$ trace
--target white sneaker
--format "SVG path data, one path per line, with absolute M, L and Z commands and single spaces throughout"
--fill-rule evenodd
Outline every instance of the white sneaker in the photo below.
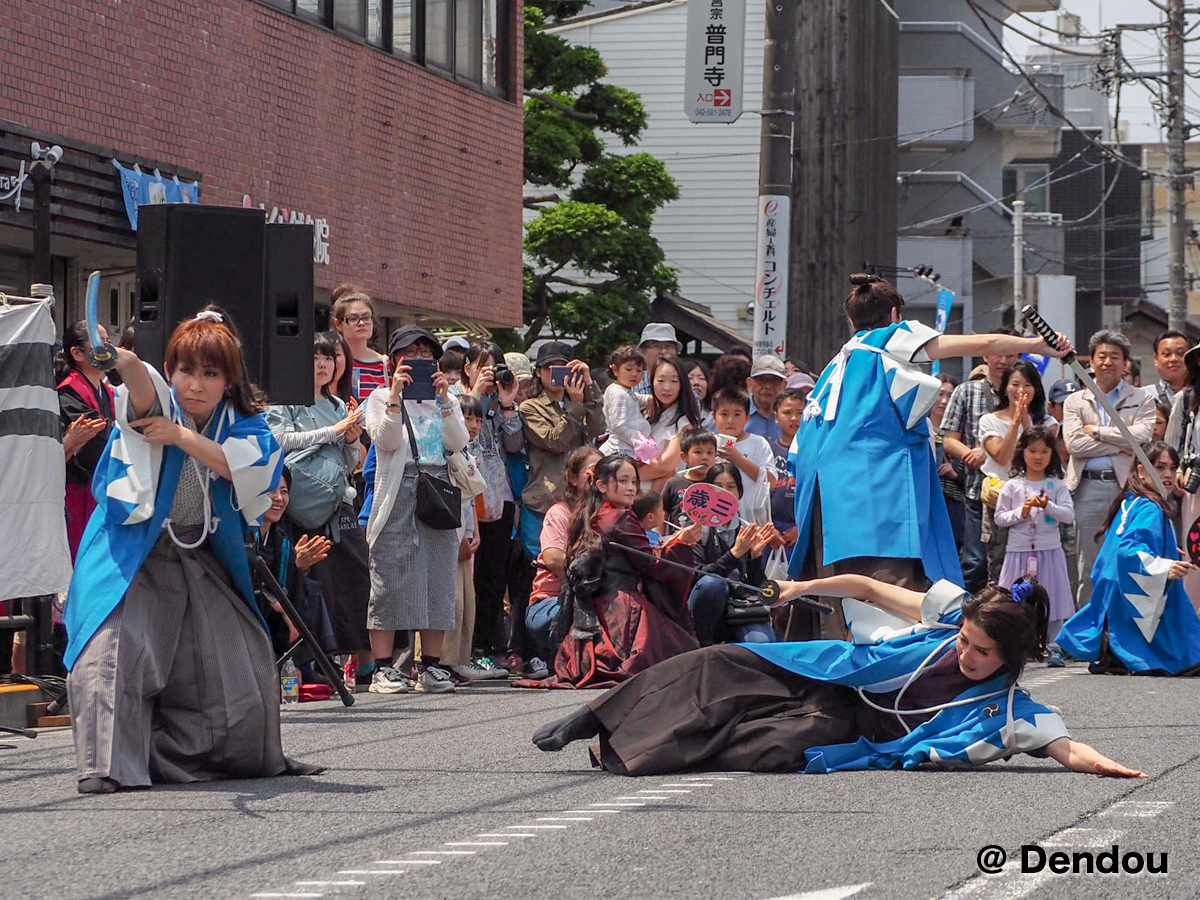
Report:
M 471 670 L 470 679 L 475 680 L 486 680 L 505 679 L 509 677 L 509 671 L 502 667 L 498 666 L 490 656 L 485 656 L 472 659 L 467 665 Z
M 424 669 L 419 675 L 414 686 L 415 690 L 419 692 L 436 693 L 443 693 L 454 692 L 455 688 L 449 672 L 439 666 L 431 666 Z
M 453 673 L 463 680 L 469 682 L 476 680 L 480 677 L 478 669 L 473 669 L 469 663 L 452 666 Z
M 408 682 L 396 669 L 390 666 L 379 666 L 372 675 L 372 679 L 368 691 L 372 693 L 391 694 L 404 693 L 410 690 Z

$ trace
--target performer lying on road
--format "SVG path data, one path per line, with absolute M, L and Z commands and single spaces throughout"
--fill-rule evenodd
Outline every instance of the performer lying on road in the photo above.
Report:
M 807 595 L 847 598 L 843 606 L 854 640 L 711 646 L 663 661 L 533 735 L 540 750 L 559 750 L 572 741 L 600 736 L 599 764 L 609 771 L 631 775 L 661 774 L 689 768 L 814 773 L 873 768 L 912 768 L 927 761 L 941 766 L 976 765 L 1022 752 L 1054 758 L 1072 771 L 1131 777 L 1143 777 L 1071 738 L 1059 714 L 1035 702 L 1016 684 L 1035 638 L 1031 605 L 1045 598 L 1040 587 L 1021 580 L 1011 591 L 991 585 L 973 597 L 945 580 L 937 582 L 925 594 L 854 574 L 781 584 L 781 600 Z

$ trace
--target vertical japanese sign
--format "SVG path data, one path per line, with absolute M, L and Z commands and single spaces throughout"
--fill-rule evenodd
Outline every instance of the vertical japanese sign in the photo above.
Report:
M 787 324 L 787 258 L 790 215 L 790 198 L 786 195 L 761 195 L 759 199 L 756 274 L 757 281 L 755 299 L 754 341 L 753 352 L 755 357 L 762 355 L 784 356 Z
M 687 15 L 687 38 L 685 80 L 685 112 L 692 123 L 733 123 L 742 113 L 743 60 L 745 33 L 745 0 L 689 0 Z
M 938 288 L 937 310 L 935 324 L 935 330 L 940 334 L 944 334 L 947 324 L 954 297 L 954 292 L 944 287 Z M 932 374 L 937 375 L 940 371 L 940 360 L 933 360 Z

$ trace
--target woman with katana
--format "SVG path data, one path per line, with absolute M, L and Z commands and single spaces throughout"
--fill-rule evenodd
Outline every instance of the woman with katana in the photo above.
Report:
M 1033 701 L 1017 682 L 1034 641 L 1033 609 L 1046 598 L 1040 587 L 1021 580 L 1008 589 L 992 586 L 971 597 L 947 581 L 938 581 L 924 594 L 853 573 L 814 580 L 781 583 L 781 601 L 806 595 L 848 598 L 842 602 L 854 640 L 712 646 L 674 657 L 640 673 L 567 716 L 540 729 L 532 739 L 542 751 L 560 750 L 572 741 L 599 737 L 592 759 L 608 771 L 629 775 L 650 775 L 692 769 L 820 773 L 855 769 L 980 764 L 1021 752 L 1053 758 L 1072 771 L 1130 777 L 1143 776 L 1070 737 L 1058 713 Z

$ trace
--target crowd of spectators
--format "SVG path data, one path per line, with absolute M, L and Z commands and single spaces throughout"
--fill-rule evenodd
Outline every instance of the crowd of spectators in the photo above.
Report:
M 267 407 L 267 423 L 286 456 L 287 469 L 262 526 L 258 547 L 327 653 L 338 660 L 345 687 L 378 693 L 449 692 L 475 681 L 515 677 L 530 686 L 558 679 L 584 687 L 616 683 L 627 669 L 694 646 L 724 641 L 772 641 L 785 632 L 768 616 L 743 616 L 735 602 L 743 589 L 783 577 L 797 540 L 795 481 L 787 460 L 815 381 L 803 366 L 736 346 L 710 363 L 686 358 L 671 324 L 648 323 L 638 344 L 616 348 L 603 367 L 593 368 L 560 340 L 541 343 L 532 360 L 485 340 L 442 339 L 413 324 L 383 337 L 372 299 L 352 284 L 333 293 L 332 330 L 315 337 L 312 404 Z M 963 385 L 945 375 L 930 417 L 932 449 L 968 591 L 1020 574 L 1038 576 L 1052 597 L 1050 653 L 1057 624 L 1089 599 L 1097 531 L 1133 468 L 1132 453 L 1093 395 L 1066 379 L 1044 391 L 1042 374 L 1027 359 L 989 355 Z M 1183 459 L 1183 479 L 1196 457 L 1200 356 L 1179 332 L 1167 331 L 1155 343 L 1156 384 L 1139 388 L 1129 341 L 1117 331 L 1100 330 L 1087 344 L 1095 380 L 1139 441 L 1164 437 Z M 67 465 L 66 521 L 73 553 L 95 504 L 89 485 L 114 419 L 113 385 L 87 360 L 87 329 L 79 322 L 66 330 L 58 375 Z M 705 484 L 737 496 L 738 512 L 728 524 L 698 525 L 684 504 L 690 487 Z M 456 529 L 428 523 L 418 508 L 418 482 L 428 478 L 460 488 Z M 262 600 L 278 654 L 296 642 L 297 629 L 265 593 Z M 306 684 L 323 681 L 310 647 L 295 656 Z M 1179 484 L 1181 527 L 1200 515 L 1200 503 Z M 429 369 L 433 396 L 416 399 L 405 392 Z

